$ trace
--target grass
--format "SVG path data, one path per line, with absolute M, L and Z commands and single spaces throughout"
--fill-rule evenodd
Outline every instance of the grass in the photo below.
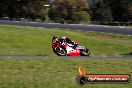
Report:
M 11 59 L 13 60 L 7 59 L 0 59 L 0 88 L 131 88 L 132 86 L 132 84 L 89 84 L 82 86 L 78 85 L 76 82 L 76 77 L 78 70 L 79 65 L 81 64 L 85 69 L 88 74 L 90 73 L 99 74 L 131 74 L 132 76 L 132 60 L 98 60 L 98 61 L 94 59 L 79 59 L 75 58 L 71 59 L 57 58 L 49 58 L 47 59 Z
M 106 59 L 108 60 L 87 59 L 75 58 L 75 57 L 68 59 L 69 58 L 55 57 L 56 58 L 48 57 L 50 58 L 40 59 L 0 59 L 0 88 L 131 88 L 132 84 L 89 84 L 82 86 L 81 86 L 77 84 L 75 79 L 78 71 L 78 66 L 81 64 L 85 69 L 87 73 L 102 74 L 131 74 L 132 76 L 132 60 L 122 60 Z M 79 42 L 79 44 L 84 45 L 90 49 L 92 54 L 92 55 L 99 56 L 116 56 L 123 55 L 127 54 L 130 55 L 132 51 L 132 36 L 119 35 L 102 33 L 92 32 L 87 32 L 71 30 L 57 29 L 51 29 L 41 28 L 18 26 L 4 25 L 0 25 L 0 55 L 51 55 L 55 54 L 52 52 L 51 45 L 51 40 L 53 35 L 62 36 L 66 35 L 67 36 Z
M 9 54 L 12 55 L 53 55 L 54 53 L 52 52 L 51 45 L 52 36 L 56 35 L 57 36 L 67 36 L 74 40 L 80 42 L 78 43 L 87 47 L 91 50 L 91 54 L 95 56 L 114 56 L 129 55 L 132 51 L 132 36 L 119 35 L 102 33 L 92 32 L 83 32 L 72 30 L 56 29 L 37 28 L 33 27 L 23 26 L 2 25 L 0 25 L 0 54 L 5 55 Z

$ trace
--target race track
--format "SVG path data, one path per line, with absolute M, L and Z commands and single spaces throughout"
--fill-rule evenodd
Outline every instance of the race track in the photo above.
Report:
M 28 26 L 36 27 L 51 28 L 58 28 L 67 29 L 76 30 L 89 31 L 102 32 L 109 33 L 122 34 L 132 36 L 132 28 L 116 27 L 105 26 L 93 25 L 87 25 L 71 24 L 54 24 L 56 23 L 50 24 L 51 23 L 47 24 L 41 23 L 28 22 L 14 21 L 0 20 L 0 24 L 8 24 L 13 25 Z M 14 59 L 12 58 L 17 59 L 29 59 L 42 58 L 46 59 L 47 58 L 58 58 L 58 56 L 53 55 L 49 56 L 38 56 L 22 55 L 0 55 L 0 59 Z M 72 58 L 81 59 L 99 59 L 97 60 L 106 59 L 123 59 L 132 60 L 132 56 L 126 56 L 128 57 L 124 56 L 114 57 L 114 56 L 109 57 L 105 56 L 107 57 L 99 56 L 91 56 L 89 57 L 60 57 L 61 58 L 68 59 Z
M 119 60 L 117 59 L 126 60 L 132 60 L 132 56 L 79 56 L 75 57 L 69 56 L 58 56 L 54 54 L 55 55 L 45 56 L 39 56 L 25 55 L 0 55 L 0 59 L 52 59 L 56 58 L 67 59 L 90 59 L 103 60 L 107 60 L 112 59 L 117 60 L 115 59 Z
M 53 24 L 49 23 L 45 24 L 47 23 L 41 23 L 27 22 L 18 21 L 14 21 L 0 20 L 0 24 L 6 24 L 15 25 L 28 26 L 37 27 L 52 28 L 57 28 L 68 29 L 75 30 L 90 31 L 101 32 L 112 33 L 121 34 L 128 35 L 132 35 L 132 28 L 117 27 L 104 26 L 94 25 L 86 25 L 72 24 L 59 24 L 51 23 Z

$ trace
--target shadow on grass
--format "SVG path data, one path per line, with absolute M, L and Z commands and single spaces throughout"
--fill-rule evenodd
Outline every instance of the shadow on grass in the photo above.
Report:
M 128 53 L 122 55 L 132 55 L 132 52 Z

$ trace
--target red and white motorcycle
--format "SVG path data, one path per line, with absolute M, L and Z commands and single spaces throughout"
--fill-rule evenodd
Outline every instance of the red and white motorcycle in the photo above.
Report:
M 55 54 L 57 54 L 59 56 L 89 56 L 90 54 L 89 48 L 88 50 L 86 47 L 78 45 L 75 47 L 74 46 L 74 45 L 66 43 L 65 44 L 61 44 L 59 41 L 56 41 L 52 42 L 52 48 Z

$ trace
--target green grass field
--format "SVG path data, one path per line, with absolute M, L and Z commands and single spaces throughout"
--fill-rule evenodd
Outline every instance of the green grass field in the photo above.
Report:
M 16 26 L 4 25 L 0 25 L 0 54 L 21 55 L 51 55 L 55 54 L 52 51 L 51 46 L 51 42 L 52 38 L 54 35 L 59 36 L 67 36 L 76 41 L 80 44 L 85 46 L 89 48 L 91 52 L 92 55 L 97 56 L 120 56 L 126 54 L 128 54 L 132 52 L 132 36 L 119 35 L 102 33 L 90 32 L 82 32 L 70 30 L 58 29 L 50 29 L 40 28 L 30 27 Z
M 77 84 L 76 81 L 76 76 L 78 72 L 78 68 L 80 64 L 84 67 L 87 73 L 100 74 L 131 74 L 132 76 L 132 60 L 105 60 L 87 59 L 80 59 L 75 58 L 71 59 L 57 58 L 50 58 L 46 59 L 11 59 L 0 59 L 0 88 L 131 88 L 132 86 L 131 82 L 130 84 L 87 84 L 82 86 Z
M 53 55 L 52 57 L 41 59 L 28 59 L 30 58 L 24 59 L 16 59 L 18 58 L 10 59 L 3 59 L 5 58 L 0 59 L 0 88 L 132 88 L 132 84 L 89 84 L 82 86 L 77 84 L 76 81 L 76 76 L 78 72 L 78 68 L 81 64 L 85 69 L 87 73 L 100 74 L 131 74 L 132 76 L 132 60 L 125 60 L 125 58 L 120 60 L 118 59 L 107 59 L 107 60 L 99 58 L 100 59 L 88 58 L 82 59 L 81 57 L 79 58 L 75 57 L 71 58 L 64 58 L 55 56 L 53 59 L 54 54 L 55 55 L 52 51 L 51 46 L 51 40 L 53 35 L 62 36 L 66 35 L 74 40 L 80 42 L 78 43 L 87 47 L 91 50 L 91 54 L 95 56 L 114 56 L 131 55 L 132 51 L 132 36 L 109 34 L 93 32 L 88 32 L 78 31 L 59 29 L 50 29 L 40 28 L 30 27 L 18 26 L 4 25 L 0 25 L 0 55 L 50 55 L 48 56 Z

